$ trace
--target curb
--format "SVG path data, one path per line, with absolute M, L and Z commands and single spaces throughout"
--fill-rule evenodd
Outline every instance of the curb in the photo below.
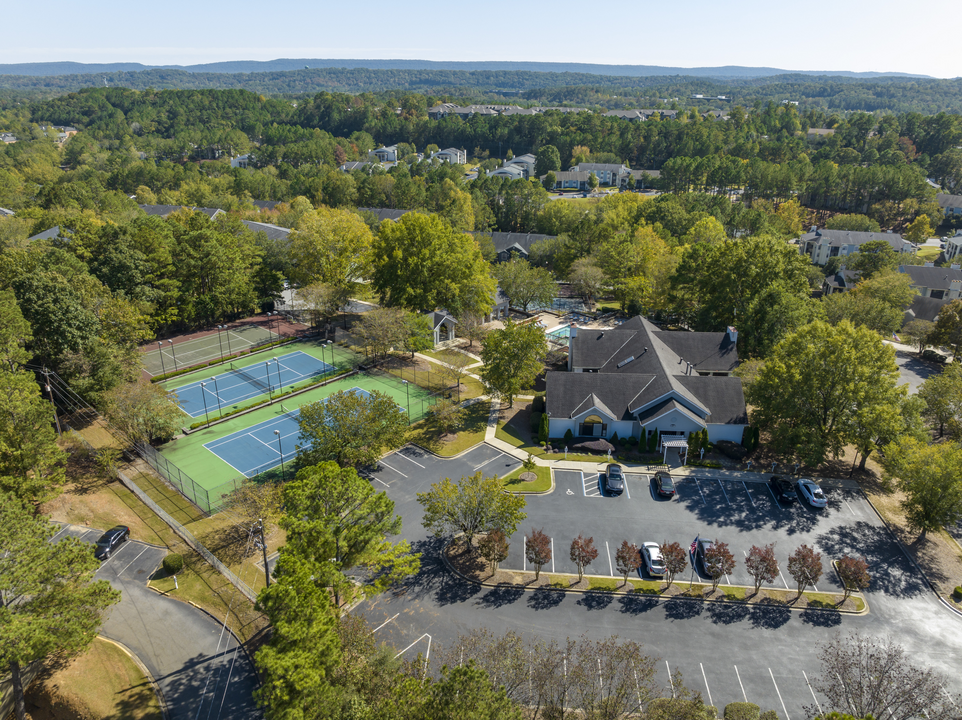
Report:
M 920 575 L 925 581 L 939 602 L 950 611 L 960 617 L 962 617 L 962 611 L 952 606 L 941 596 L 936 587 L 929 578 L 919 564 L 901 541 L 888 522 L 879 511 L 866 493 L 859 486 L 859 490 L 882 523 L 890 534 L 893 540 Z
M 166 700 L 162 690 L 154 678 L 149 670 L 136 654 L 135 654 L 126 646 L 122 643 L 102 635 L 98 635 L 97 638 L 114 645 L 120 649 L 131 658 L 143 674 L 154 691 L 157 697 L 159 703 L 162 716 L 165 720 L 170 720 L 170 715 Z
M 616 590 L 612 591 L 587 590 L 574 588 L 561 588 L 547 587 L 548 590 L 580 595 L 591 594 L 601 594 L 614 597 L 621 596 L 654 599 L 660 602 L 671 600 L 683 600 L 695 602 L 710 603 L 732 606 L 740 606 L 749 607 L 756 606 L 767 607 L 756 603 L 741 602 L 706 598 L 696 598 L 685 596 L 666 596 L 642 593 L 635 593 Z M 507 587 L 521 590 L 525 592 L 533 592 L 546 586 L 534 588 L 512 584 L 508 585 L 476 580 L 465 575 L 453 567 L 447 557 L 446 553 L 447 549 L 456 536 L 453 536 L 443 547 L 440 554 L 442 562 L 449 572 L 464 581 L 481 587 L 496 588 L 502 588 Z M 864 610 L 858 611 L 812 607 L 787 607 L 792 611 L 802 612 L 810 610 L 822 612 L 835 612 L 841 614 L 855 616 L 862 616 L 870 613 L 869 603 L 863 594 L 854 593 L 849 597 L 858 596 L 864 604 Z M 597 578 L 612 579 L 608 576 L 604 576 L 584 574 L 585 578 Z M 734 585 L 728 587 L 747 587 Z

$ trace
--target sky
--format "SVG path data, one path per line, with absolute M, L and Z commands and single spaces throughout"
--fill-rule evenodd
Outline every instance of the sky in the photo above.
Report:
M 294 58 L 411 59 L 462 61 L 500 60 L 696 67 L 735 65 L 799 70 L 901 72 L 944 77 L 962 77 L 962 54 L 950 35 L 962 20 L 960 0 L 916 0 L 913 4 L 891 0 L 812 0 L 806 3 L 785 3 L 772 0 L 612 0 L 602 3 L 573 0 L 492 0 L 451 2 L 447 0 L 366 0 L 359 2 L 284 0 L 268 3 L 251 0 L 193 2 L 176 0 L 161 4 L 104 0 L 85 6 L 63 0 L 47 0 L 39 10 L 24 2 L 12 3 L 4 10 L 0 63 L 60 61 L 189 65 L 208 62 Z

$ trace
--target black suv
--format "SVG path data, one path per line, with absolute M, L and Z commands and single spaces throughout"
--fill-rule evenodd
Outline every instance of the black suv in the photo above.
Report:
M 654 478 L 656 492 L 659 496 L 671 498 L 675 495 L 675 487 L 672 479 L 669 473 L 662 471 L 657 471 Z
M 769 483 L 773 494 L 777 500 L 783 503 L 788 504 L 794 503 L 797 499 L 797 495 L 793 483 L 789 480 L 779 476 L 772 476 Z
M 100 560 L 107 560 L 115 550 L 124 542 L 129 539 L 129 528 L 126 526 L 117 526 L 104 533 L 96 543 L 95 557 Z
M 694 549 L 693 553 L 693 559 L 692 564 L 701 574 L 708 575 L 705 560 L 706 552 L 713 547 L 713 542 L 707 539 L 697 538 L 692 545 Z M 700 563 L 700 571 L 698 566 Z

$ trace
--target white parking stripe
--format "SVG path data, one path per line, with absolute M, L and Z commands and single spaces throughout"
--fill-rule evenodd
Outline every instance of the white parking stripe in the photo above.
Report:
M 144 546 L 144 549 L 129 563 L 121 570 L 119 574 L 121 574 L 127 570 L 134 562 L 150 548 Z
M 407 478 L 408 476 L 405 474 L 389 465 L 382 460 L 381 460 L 379 464 L 397 473 L 403 477 Z
M 741 481 L 745 489 L 748 496 L 751 501 L 754 507 L 755 503 L 745 481 Z
M 625 475 L 623 479 L 624 488 L 625 492 L 627 495 L 628 499 L 630 499 L 630 493 L 628 489 L 628 484 L 627 475 Z
M 423 469 L 426 467 L 404 454 L 399 451 L 396 455 L 405 459 Z
M 847 501 L 843 499 L 843 501 L 848 508 L 852 514 L 854 516 L 858 516 L 857 515 L 854 510 L 851 506 Z
M 670 666 L 667 660 L 666 661 L 666 667 L 668 672 L 669 680 L 673 699 L 675 696 L 673 682 L 671 674 Z
M 782 509 L 781 506 L 773 492 L 770 485 L 766 484 L 766 486 L 769 490 L 775 502 L 777 507 L 779 507 L 779 509 Z
M 608 557 L 609 563 L 609 567 L 610 575 L 614 577 L 613 567 L 610 552 L 610 548 L 608 543 L 606 540 L 606 553 Z
M 803 675 L 812 695 L 818 710 L 819 715 L 822 715 L 822 710 L 812 687 L 810 682 L 807 677 L 807 675 L 803 669 Z
M 744 701 L 747 703 L 748 702 L 744 687 L 740 678 L 740 675 L 736 666 L 733 666 L 735 670 L 738 681 L 743 694 Z M 821 710 L 818 711 L 821 713 Z
M 499 452 L 496 456 L 472 468 L 476 471 L 489 464 L 501 458 L 505 454 Z
M 728 497 L 727 493 L 724 488 L 721 479 L 717 479 L 719 486 L 722 490 L 728 504 L 731 505 L 730 499 Z
M 707 505 L 705 498 L 699 483 L 698 478 L 694 478 L 703 502 L 703 505 Z
M 787 710 L 779 690 L 772 671 L 770 667 L 769 669 L 770 675 L 774 685 L 784 712 L 785 714 L 786 720 L 790 720 Z
M 782 574 L 780 568 L 779 570 L 779 575 L 782 580 L 784 585 L 787 590 L 790 589 Z
M 703 664 L 699 662 L 703 676 L 703 680 L 704 680 L 709 701 L 709 705 L 714 705 L 713 701 L 711 696 L 710 689 L 707 682 L 707 677 L 704 670 Z
M 578 473 L 581 475 L 581 479 L 583 490 L 583 496 L 587 497 L 584 475 L 583 470 Z

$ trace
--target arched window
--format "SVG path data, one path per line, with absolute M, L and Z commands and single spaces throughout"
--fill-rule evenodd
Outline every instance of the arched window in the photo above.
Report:
M 607 433 L 607 425 L 602 418 L 596 415 L 589 415 L 579 426 L 579 435 L 593 437 L 606 437 Z

